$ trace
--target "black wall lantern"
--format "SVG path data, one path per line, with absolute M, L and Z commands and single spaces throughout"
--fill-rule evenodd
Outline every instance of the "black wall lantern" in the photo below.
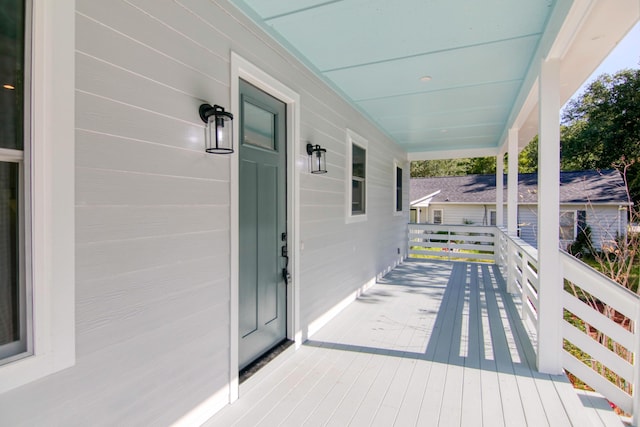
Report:
M 205 130 L 205 152 L 215 154 L 230 154 L 234 152 L 233 147 L 233 115 L 225 110 L 224 108 L 218 105 L 202 104 L 199 108 L 199 113 L 202 120 L 206 123 Z
M 322 174 L 327 173 L 326 166 L 326 149 L 322 148 L 318 145 L 314 145 L 310 143 L 307 143 L 306 148 L 307 153 L 310 157 L 310 169 L 311 173 L 316 174 Z

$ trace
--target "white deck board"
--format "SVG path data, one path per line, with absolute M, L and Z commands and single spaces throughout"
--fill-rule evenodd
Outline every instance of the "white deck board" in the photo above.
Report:
M 538 373 L 535 368 L 535 353 L 528 332 L 518 317 L 518 306 L 504 290 L 504 283 L 497 267 L 485 264 L 407 261 L 388 274 L 376 285 L 338 315 L 275 369 L 267 374 L 235 403 L 227 407 L 206 423 L 206 427 L 227 426 L 519 426 L 622 426 L 620 419 L 596 397 L 576 394 L 564 376 L 555 377 Z

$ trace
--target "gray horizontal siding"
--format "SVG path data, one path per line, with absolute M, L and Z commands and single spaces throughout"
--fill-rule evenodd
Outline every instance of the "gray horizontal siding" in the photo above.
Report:
M 196 110 L 203 101 L 230 106 L 230 51 L 235 51 L 301 95 L 301 140 L 301 153 L 307 140 L 326 147 L 328 175 L 311 175 L 300 165 L 300 238 L 304 246 L 300 259 L 302 335 L 307 335 L 308 325 L 381 272 L 394 265 L 406 250 L 405 231 L 408 219 L 409 167 L 404 163 L 404 215 L 394 215 L 394 159 L 406 163 L 406 154 L 341 98 L 225 1 L 193 0 L 137 0 L 104 2 L 81 0 L 76 1 L 76 323 L 77 363 L 74 367 L 0 396 L 0 425 L 168 425 L 215 394 L 227 390 L 229 374 L 230 228 L 230 157 L 206 155 L 203 151 L 203 129 Z M 367 222 L 346 224 L 347 127 L 368 140 Z M 306 165 L 305 154 L 297 162 Z

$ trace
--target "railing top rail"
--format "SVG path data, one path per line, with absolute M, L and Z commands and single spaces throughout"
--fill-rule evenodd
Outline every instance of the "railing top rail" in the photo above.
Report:
M 493 226 L 473 225 L 447 224 L 439 224 L 417 223 L 409 223 L 408 225 L 410 229 L 435 229 L 444 231 L 448 230 L 452 231 L 465 232 L 476 232 L 495 233 L 497 228 Z
M 522 239 L 518 237 L 509 235 L 504 227 L 496 227 L 503 235 L 513 243 L 521 248 L 523 251 L 525 253 L 535 261 L 537 262 L 538 258 L 538 250 L 534 247 Z

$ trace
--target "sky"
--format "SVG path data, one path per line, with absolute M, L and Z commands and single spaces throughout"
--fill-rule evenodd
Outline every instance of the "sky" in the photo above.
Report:
M 626 36 L 594 72 L 574 95 L 582 93 L 586 86 L 600 75 L 604 73 L 610 74 L 614 74 L 621 69 L 628 68 L 636 69 L 640 68 L 640 22 L 638 22 Z

